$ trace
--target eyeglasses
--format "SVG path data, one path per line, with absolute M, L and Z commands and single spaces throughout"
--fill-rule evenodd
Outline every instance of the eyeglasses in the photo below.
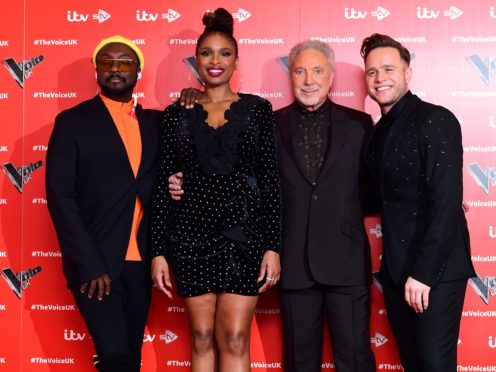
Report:
M 101 59 L 96 62 L 97 68 L 99 71 L 104 72 L 110 72 L 115 64 L 119 72 L 123 73 L 127 73 L 131 70 L 132 64 L 136 64 L 137 62 L 131 59 Z

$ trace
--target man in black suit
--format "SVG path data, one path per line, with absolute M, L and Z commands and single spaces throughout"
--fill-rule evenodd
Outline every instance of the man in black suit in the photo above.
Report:
M 375 361 L 370 342 L 370 301 L 371 263 L 369 242 L 363 225 L 361 152 L 363 139 L 372 126 L 372 120 L 369 115 L 331 102 L 328 98 L 334 75 L 334 53 L 328 45 L 319 41 L 305 41 L 293 47 L 289 56 L 291 79 L 295 100 L 292 104 L 275 112 L 278 147 L 278 158 L 281 175 L 283 218 L 281 261 L 280 297 L 283 326 L 283 345 L 284 371 L 289 372 L 320 372 L 322 363 L 322 337 L 325 311 L 327 316 L 335 364 L 337 372 L 375 372 Z M 179 201 L 181 193 L 180 173 L 169 177 L 169 186 L 172 197 Z M 197 91 L 182 91 L 181 102 L 188 107 L 197 96 Z
M 408 50 L 389 36 L 374 34 L 362 41 L 361 53 L 365 63 L 365 72 L 369 96 L 380 105 L 382 116 L 371 134 L 365 149 L 365 160 L 375 183 L 380 206 L 383 237 L 383 250 L 381 266 L 381 277 L 388 318 L 397 342 L 405 372 L 453 372 L 457 370 L 457 344 L 467 279 L 475 274 L 472 266 L 467 225 L 462 207 L 463 188 L 462 181 L 462 146 L 460 126 L 455 116 L 445 108 L 422 101 L 410 92 L 408 86 L 411 78 L 410 57 Z
M 317 41 L 305 41 L 294 46 L 289 55 L 290 72 L 295 102 L 275 112 L 278 141 L 278 151 L 282 190 L 283 222 L 281 260 L 281 278 L 279 283 L 283 333 L 284 371 L 290 372 L 320 372 L 322 361 L 322 335 L 325 311 L 327 316 L 336 372 L 375 372 L 375 361 L 370 342 L 370 287 L 371 265 L 369 242 L 363 225 L 361 152 L 364 136 L 371 129 L 372 121 L 369 115 L 331 102 L 328 97 L 334 74 L 334 53 L 327 44 Z
M 139 371 L 141 362 L 141 348 L 150 300 L 151 284 L 147 259 L 147 230 L 149 205 L 155 174 L 159 111 L 144 110 L 132 100 L 132 92 L 143 70 L 144 60 L 142 53 L 132 41 L 117 35 L 104 40 L 95 49 L 93 60 L 101 93 L 95 97 L 59 114 L 50 138 L 47 155 L 46 186 L 48 207 L 55 227 L 62 254 L 62 264 L 68 287 L 72 292 L 79 310 L 93 339 L 96 355 L 93 363 L 98 371 L 124 372 Z

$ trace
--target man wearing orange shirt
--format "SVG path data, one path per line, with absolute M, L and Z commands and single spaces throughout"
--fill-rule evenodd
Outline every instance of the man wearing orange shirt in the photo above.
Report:
M 94 363 L 96 370 L 108 372 L 139 372 L 141 361 L 141 349 L 151 293 L 147 247 L 148 213 L 155 172 L 159 117 L 158 111 L 144 109 L 133 101 L 132 94 L 144 66 L 144 55 L 131 40 L 117 35 L 101 41 L 92 54 L 100 93 L 95 97 L 59 114 L 50 138 L 47 155 L 46 184 L 48 207 L 57 233 L 67 285 L 73 294 L 78 308 L 91 334 L 96 352 Z

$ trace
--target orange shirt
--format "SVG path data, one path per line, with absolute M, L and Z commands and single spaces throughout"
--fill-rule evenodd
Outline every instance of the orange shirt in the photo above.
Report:
M 126 149 L 130 164 L 132 168 L 135 178 L 137 175 L 141 160 L 142 148 L 141 137 L 137 119 L 132 110 L 133 106 L 132 100 L 125 103 L 114 101 L 100 94 L 100 96 L 108 110 L 114 122 Z M 137 238 L 138 228 L 143 215 L 143 211 L 140 199 L 137 195 L 128 247 L 125 259 L 129 261 L 141 261 L 142 259 L 139 252 Z

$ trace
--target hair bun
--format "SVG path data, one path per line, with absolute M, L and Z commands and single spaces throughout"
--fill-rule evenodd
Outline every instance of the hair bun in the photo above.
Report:
M 202 19 L 202 21 L 205 26 L 205 32 L 212 32 L 216 31 L 228 34 L 233 36 L 233 29 L 234 23 L 232 15 L 224 8 L 217 8 L 213 13 L 209 11 L 206 12 Z

